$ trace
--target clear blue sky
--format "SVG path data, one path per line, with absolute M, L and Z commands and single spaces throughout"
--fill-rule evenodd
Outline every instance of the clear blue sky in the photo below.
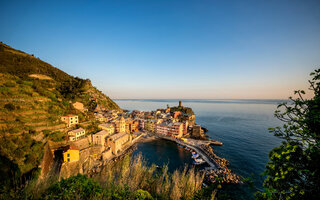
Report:
M 292 94 L 293 89 L 306 89 L 309 73 L 320 66 L 320 1 L 303 0 L 299 1 L 290 0 L 214 1 L 195 0 L 191 1 L 155 0 L 137 1 L 28 1 L 0 0 L 0 41 L 13 47 L 34 55 L 72 75 L 91 79 L 93 84 L 112 98 L 263 98 L 285 98 Z

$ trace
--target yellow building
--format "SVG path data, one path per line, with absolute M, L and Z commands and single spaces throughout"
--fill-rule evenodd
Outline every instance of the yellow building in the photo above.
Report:
M 124 133 L 126 130 L 126 123 L 124 118 L 122 116 L 119 121 L 119 133 Z
M 115 133 L 115 128 L 114 124 L 108 123 L 104 124 L 102 124 L 98 125 L 98 129 L 99 128 L 106 131 L 108 134 L 109 135 L 111 135 Z
M 76 148 L 78 147 L 71 145 L 69 145 L 63 149 L 63 159 L 65 163 L 67 162 L 71 162 L 78 161 L 79 159 L 79 148 Z
M 73 115 L 72 114 L 65 116 L 61 117 L 61 121 L 65 122 L 67 125 L 67 127 L 70 127 L 79 123 L 79 120 L 77 115 Z
M 183 123 L 177 122 L 175 123 L 173 123 L 170 128 L 170 131 L 169 132 L 172 137 L 177 138 L 181 138 L 183 135 Z
M 81 128 L 77 129 L 76 129 L 68 132 L 68 136 L 70 141 L 75 141 L 81 139 L 85 137 L 85 130 Z
M 154 120 L 149 120 L 145 122 L 144 125 L 144 129 L 151 132 L 154 132 L 155 128 L 155 125 Z
M 126 122 L 124 118 L 122 117 L 118 120 L 113 120 L 113 122 L 115 126 L 116 133 L 121 133 L 126 132 Z
M 151 132 L 155 132 L 156 130 L 156 125 L 161 123 L 163 120 L 148 120 L 148 121 L 144 123 L 144 129 Z

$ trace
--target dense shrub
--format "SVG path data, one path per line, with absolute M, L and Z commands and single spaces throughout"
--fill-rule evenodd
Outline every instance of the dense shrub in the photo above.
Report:
M 33 168 L 37 167 L 40 163 L 43 153 L 43 144 L 32 139 L 29 133 L 25 133 L 20 136 L 12 136 L 2 137 L 0 138 L 0 142 L 2 145 L 0 147 L 0 154 L 8 158 L 14 162 L 14 163 L 18 163 L 19 168 L 23 174 L 24 173 L 29 171 Z
M 54 184 L 50 187 L 48 189 L 43 195 L 43 199 L 49 200 L 54 199 L 54 200 L 75 199 L 81 200 L 92 199 L 97 199 L 97 198 L 102 196 L 102 189 L 99 184 L 86 176 L 82 175 L 78 175 L 67 179 L 62 179 L 61 181 Z
M 11 103 L 8 103 L 4 105 L 4 108 L 10 111 L 17 109 L 16 108 L 16 106 Z
M 84 88 L 87 82 L 89 82 L 88 78 L 87 80 L 86 80 L 76 77 L 77 78 L 67 80 L 63 82 L 62 83 L 58 89 L 62 96 L 68 99 L 74 99 L 78 96 L 82 94 L 85 90 Z

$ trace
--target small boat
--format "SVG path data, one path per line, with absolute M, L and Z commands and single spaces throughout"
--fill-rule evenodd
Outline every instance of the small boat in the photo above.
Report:
M 203 162 L 194 162 L 194 165 L 200 165 L 205 163 L 205 161 L 201 161 Z
M 195 160 L 194 164 L 197 165 L 199 165 L 205 163 L 205 161 L 201 158 L 197 158 L 193 159 Z
M 199 157 L 199 155 L 197 154 L 193 154 L 192 157 L 194 159 Z

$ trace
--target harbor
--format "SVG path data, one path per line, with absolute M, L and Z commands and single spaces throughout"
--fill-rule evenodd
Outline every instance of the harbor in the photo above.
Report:
M 232 184 L 242 183 L 240 177 L 238 176 L 228 168 L 228 160 L 221 158 L 214 153 L 212 148 L 210 147 L 210 143 L 205 146 L 205 141 L 201 140 L 188 139 L 183 140 L 165 136 L 158 135 L 156 136 L 160 138 L 166 140 L 175 142 L 179 147 L 191 152 L 192 156 L 191 156 L 194 160 L 193 164 L 198 165 L 207 164 L 208 166 L 203 169 L 207 181 L 213 183 L 218 180 L 222 183 L 234 183 Z

